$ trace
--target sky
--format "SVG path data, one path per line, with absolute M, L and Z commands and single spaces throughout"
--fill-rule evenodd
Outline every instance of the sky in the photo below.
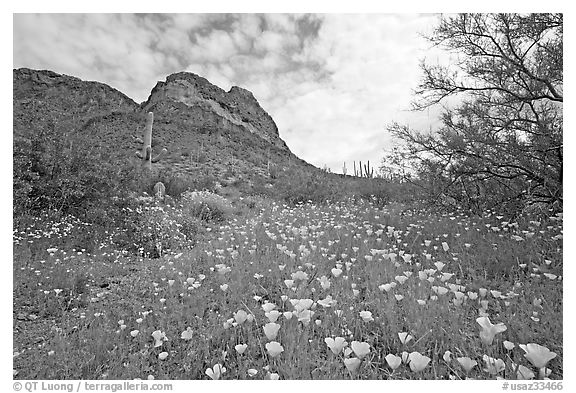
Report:
M 353 161 L 370 161 L 373 167 L 379 165 L 385 149 L 391 149 L 393 142 L 385 129 L 391 122 L 400 122 L 416 129 L 427 130 L 436 122 L 438 111 L 414 112 L 408 110 L 421 74 L 419 64 L 422 59 L 434 63 L 445 61 L 447 55 L 431 45 L 421 35 L 431 33 L 440 16 L 433 14 L 252 14 L 178 14 L 13 14 L 13 66 L 49 70 L 111 85 L 138 103 L 146 100 L 155 84 L 174 72 L 187 71 L 201 75 L 227 92 L 234 85 L 249 89 L 276 123 L 281 137 L 296 155 L 314 165 L 341 173 L 344 161 L 350 173 Z

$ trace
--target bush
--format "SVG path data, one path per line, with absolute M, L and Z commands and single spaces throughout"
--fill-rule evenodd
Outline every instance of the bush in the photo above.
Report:
M 124 211 L 125 220 L 121 231 L 116 231 L 112 241 L 118 248 L 130 251 L 146 257 L 155 258 L 160 257 L 169 250 L 187 249 L 195 245 L 200 226 L 199 220 L 195 217 L 184 213 L 181 209 L 163 204 L 152 197 L 137 197 L 132 200 L 132 206 L 125 206 Z
M 196 191 L 192 192 L 187 192 L 183 194 L 180 202 L 183 214 L 195 217 L 207 222 L 220 222 L 224 221 L 232 214 L 233 208 L 229 201 L 221 196 L 207 191 Z
M 283 200 L 292 205 L 309 201 L 316 203 L 324 203 L 328 201 L 339 199 L 339 190 L 338 183 L 324 173 L 292 169 L 280 174 L 275 184 L 275 190 Z
M 144 185 L 140 190 L 150 195 L 153 195 L 153 187 L 158 182 L 162 182 L 166 188 L 166 194 L 174 198 L 180 198 L 186 191 L 203 190 L 207 190 L 211 191 L 215 190 L 216 184 L 216 179 L 212 175 L 204 173 L 198 173 L 195 177 L 191 176 L 183 175 L 169 169 L 165 169 L 151 176 L 147 176 L 147 180 Z

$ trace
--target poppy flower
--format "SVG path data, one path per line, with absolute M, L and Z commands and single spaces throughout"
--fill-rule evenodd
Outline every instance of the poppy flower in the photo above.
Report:
M 408 277 L 407 277 L 403 275 L 401 276 L 396 276 L 395 279 L 397 281 L 401 284 L 402 284 L 408 280 Z
M 399 367 L 402 361 L 402 358 L 392 354 L 387 354 L 389 355 L 386 355 L 385 359 L 390 368 L 392 368 L 392 370 L 394 370 Z
M 484 370 L 492 375 L 496 375 L 497 374 L 505 369 L 505 364 L 503 360 L 501 359 L 493 358 L 487 355 L 483 355 L 483 359 L 486 365 L 486 367 Z
M 274 303 L 268 302 L 266 302 L 261 306 L 265 313 L 271 311 L 277 307 Z
M 347 371 L 353 372 L 357 370 L 360 365 L 361 361 L 360 359 L 356 358 L 345 358 L 344 361 L 345 367 L 349 370 Z
M 314 314 L 314 312 L 310 310 L 306 309 L 299 312 L 297 313 L 298 321 L 303 323 L 306 327 L 308 325 L 311 319 L 311 318 Z
M 130 333 L 130 334 L 133 338 L 137 337 L 138 333 L 139 335 L 139 330 L 132 330 Z
M 169 355 L 168 352 L 161 352 L 158 356 L 159 360 L 165 360 L 168 356 Z
M 248 368 L 247 372 L 250 377 L 255 377 L 253 376 L 257 375 L 258 371 L 255 369 L 251 369 L 253 368 L 249 369 Z
M 505 348 L 505 349 L 510 351 L 511 350 L 515 347 L 515 344 L 509 341 L 505 340 L 503 343 L 503 344 Z
M 370 346 L 368 343 L 364 342 L 352 341 L 351 346 L 352 349 L 358 358 L 362 358 L 367 355 L 370 351 Z
M 410 367 L 413 372 L 418 372 L 424 370 L 430 361 L 431 359 L 428 357 L 421 354 L 420 353 L 415 351 L 415 352 L 410 353 L 408 358 Z
M 299 280 L 303 281 L 308 280 L 308 274 L 304 272 L 299 270 L 298 272 L 292 273 L 291 278 L 294 280 Z
M 213 380 L 219 380 L 222 374 L 226 372 L 226 368 L 219 364 L 215 364 L 213 368 L 209 368 L 204 372 Z
M 434 264 L 439 272 L 440 271 L 446 266 L 445 265 L 444 263 L 440 262 L 435 262 Z
M 272 310 L 268 312 L 265 312 L 265 316 L 269 319 L 270 322 L 276 322 L 279 317 L 282 314 L 277 310 Z
M 520 343 L 520 348 L 524 350 L 525 354 L 525 358 L 529 360 L 532 364 L 539 369 L 544 368 L 548 362 L 556 357 L 557 355 L 556 353 L 551 351 L 547 348 L 543 346 L 534 343 L 530 343 L 525 345 Z
M 334 338 L 326 337 L 324 341 L 332 352 L 336 355 L 338 355 L 343 349 L 345 347 L 348 345 L 347 341 L 342 337 L 338 337 Z
M 331 284 L 328 278 L 324 275 L 318 279 L 322 288 L 322 289 L 326 290 L 330 288 Z
M 263 330 L 266 336 L 269 340 L 274 340 L 276 337 L 281 326 L 279 324 L 273 323 L 267 323 L 263 328 Z
M 318 300 L 317 303 L 323 307 L 326 308 L 328 308 L 336 304 L 336 301 L 332 299 L 332 297 L 333 296 L 329 295 L 324 299 Z
M 275 341 L 271 341 L 265 345 L 269 355 L 272 357 L 276 357 L 281 354 L 284 350 L 283 346 L 279 343 Z
M 469 291 L 467 293 L 468 297 L 472 300 L 476 300 L 478 297 L 478 293 Z
M 265 377 L 265 380 L 279 380 L 279 374 L 275 373 L 271 373 L 269 371 Z
M 290 299 L 291 303 L 295 309 L 297 313 L 299 313 L 310 308 L 313 304 L 313 300 L 311 299 Z
M 236 323 L 241 324 L 247 320 L 248 318 L 248 314 L 243 310 L 238 310 L 234 315 L 234 321 L 235 319 Z
M 163 342 L 168 340 L 164 332 L 159 331 L 161 330 L 157 330 L 152 333 L 152 336 L 154 339 L 155 340 L 154 347 L 158 347 L 162 346 Z
M 336 278 L 337 278 L 341 275 L 343 271 L 341 269 L 337 268 L 332 268 L 331 271 L 332 275 Z
M 374 317 L 373 319 L 372 314 L 370 311 L 361 311 L 359 314 L 363 321 L 366 322 L 374 321 Z
M 450 279 L 455 275 L 451 273 L 442 273 L 442 277 L 440 278 L 442 282 L 444 282 Z
M 181 338 L 184 340 L 191 340 L 193 337 L 193 332 L 191 328 L 190 327 L 186 327 L 188 328 L 183 332 L 181 334 Z
M 409 358 L 409 353 L 405 351 L 404 350 L 401 354 L 401 356 L 402 362 L 406 364 L 408 362 Z
M 451 361 L 452 357 L 452 355 L 451 351 L 446 350 L 443 356 L 443 360 L 447 363 L 449 363 Z
M 466 373 L 469 373 L 477 364 L 477 362 L 468 357 L 460 357 L 456 359 L 458 363 L 462 366 Z
M 495 298 L 500 298 L 502 295 L 500 291 L 492 290 L 490 290 L 490 294 Z
M 448 288 L 440 286 L 432 286 L 432 291 L 439 295 L 443 295 L 449 292 Z
M 241 355 L 242 354 L 246 351 L 247 347 L 247 344 L 239 344 L 235 346 L 235 351 L 236 349 L 237 353 Z
M 413 339 L 413 336 L 406 332 L 399 332 L 398 335 L 400 340 L 402 344 L 406 344 Z
M 479 324 L 481 328 L 480 333 L 480 337 L 483 343 L 487 345 L 491 345 L 496 334 L 506 331 L 507 327 L 503 323 L 499 323 L 495 325 L 492 324 L 487 316 L 483 316 L 476 319 L 477 323 Z

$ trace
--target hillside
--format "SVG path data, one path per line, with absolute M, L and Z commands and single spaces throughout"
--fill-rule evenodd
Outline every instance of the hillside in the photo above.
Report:
M 108 158 L 120 162 L 136 162 L 134 152 L 142 147 L 135 139 L 142 136 L 147 112 L 154 111 L 153 139 L 152 144 L 155 154 L 165 147 L 169 152 L 157 165 L 156 169 L 172 171 L 181 175 L 210 175 L 223 182 L 244 181 L 249 184 L 256 178 L 269 178 L 269 166 L 280 168 L 297 167 L 309 170 L 315 169 L 293 154 L 281 138 L 277 127 L 270 115 L 262 108 L 251 92 L 235 86 L 226 92 L 198 75 L 182 72 L 171 75 L 154 87 L 147 101 L 139 105 L 122 93 L 102 83 L 83 81 L 77 78 L 48 71 L 41 71 L 22 68 L 13 71 L 13 88 L 14 137 L 27 139 L 40 132 L 51 128 L 55 135 L 65 139 L 72 135 L 81 136 L 84 145 L 105 150 Z

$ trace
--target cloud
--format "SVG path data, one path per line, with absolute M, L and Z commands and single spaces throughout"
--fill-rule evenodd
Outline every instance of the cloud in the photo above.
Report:
M 189 50 L 191 56 L 197 61 L 219 62 L 223 62 L 232 55 L 237 54 L 237 48 L 234 41 L 228 32 L 221 30 L 215 30 L 204 36 L 197 35 L 196 37 L 197 44 L 192 46 Z
M 252 90 L 262 107 L 276 120 L 281 136 L 292 150 L 302 158 L 318 166 L 327 165 L 339 172 L 343 161 L 364 160 L 378 161 L 383 149 L 390 145 L 390 139 L 385 130 L 386 125 L 396 121 L 427 129 L 434 114 L 408 112 L 412 92 L 421 77 L 417 62 L 424 56 L 441 59 L 443 55 L 430 49 L 418 33 L 430 31 L 437 18 L 431 15 L 344 14 L 311 15 L 307 14 L 14 14 L 14 66 L 47 69 L 109 84 L 139 102 L 144 101 L 157 81 L 172 73 L 186 70 L 198 74 L 227 91 L 233 84 Z

